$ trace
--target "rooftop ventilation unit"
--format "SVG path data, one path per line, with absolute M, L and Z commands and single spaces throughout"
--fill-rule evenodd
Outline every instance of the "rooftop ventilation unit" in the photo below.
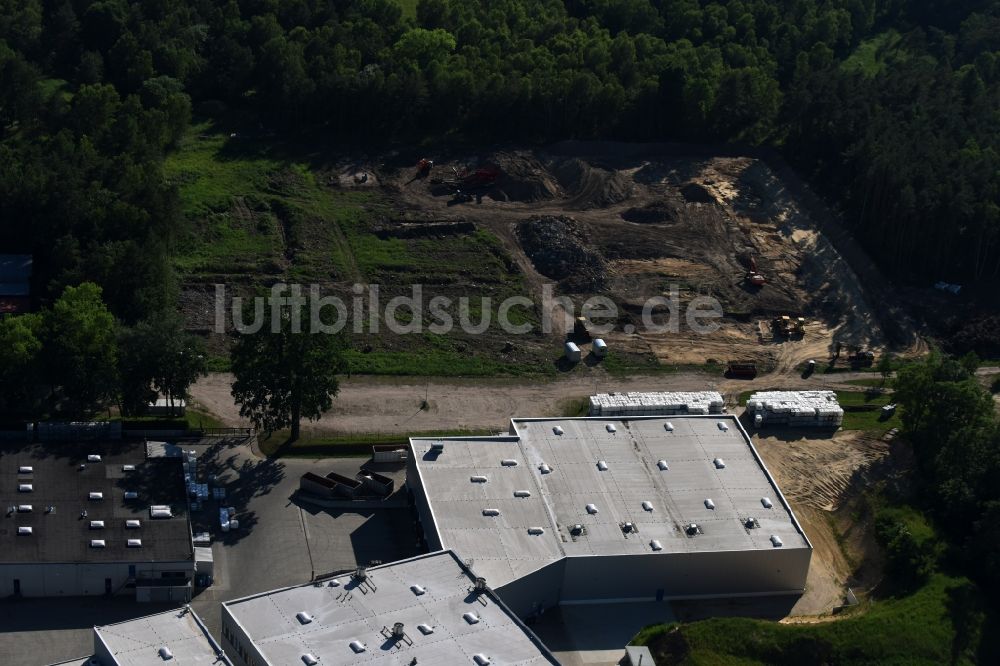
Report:
M 96 539 L 90 541 L 90 548 L 105 548 L 105 541 L 103 540 Z
M 33 485 L 31 484 L 19 484 L 18 487 L 18 491 L 21 492 L 32 492 L 33 490 Z
M 31 466 L 20 466 L 18 472 L 20 474 L 32 474 L 33 472 L 33 467 Z
M 729 430 L 729 425 L 722 421 L 720 421 L 716 423 L 718 427 L 721 431 L 725 432 Z
M 745 528 L 750 529 L 755 529 L 759 527 L 758 521 L 753 517 L 748 517 L 744 522 Z
M 479 576 L 475 579 L 474 587 L 474 591 L 478 593 L 483 593 L 487 591 L 487 585 L 485 577 Z
M 33 508 L 31 504 L 22 504 L 17 506 L 17 512 L 24 513 L 31 512 Z
M 539 469 L 542 474 L 548 474 L 552 472 L 551 468 L 548 464 L 544 463 L 539 464 Z
M 134 464 L 123 464 L 122 467 L 122 471 L 125 472 L 135 471 L 136 467 Z
M 533 535 L 539 535 L 544 534 L 545 530 L 541 527 L 529 527 L 527 530 L 528 534 Z
M 132 548 L 137 548 L 142 547 L 142 543 L 141 539 L 136 538 L 132 539 L 127 539 L 127 547 Z
M 31 535 L 34 529 L 30 526 L 18 526 L 18 535 Z
M 134 499 L 138 499 L 138 492 L 134 491 L 130 491 L 126 490 L 124 493 L 124 499 L 129 500 Z
M 670 432 L 674 431 L 674 426 L 671 421 L 670 423 L 669 421 L 664 424 L 664 429 L 669 432 Z
M 531 492 L 527 490 L 514 490 L 514 497 L 521 498 L 526 498 L 531 496 Z
M 518 465 L 518 461 L 515 459 L 501 459 L 501 465 L 507 467 L 513 467 Z
M 491 662 L 490 658 L 484 654 L 478 653 L 473 656 L 473 661 L 479 666 L 490 666 Z
M 726 465 L 724 460 L 720 458 L 714 458 L 713 463 L 717 469 L 721 469 L 725 468 Z
M 125 527 L 128 529 L 137 529 L 141 527 L 141 522 L 137 519 L 129 519 L 125 521 Z
M 433 453 L 439 453 L 437 454 L 443 453 L 444 449 L 444 443 L 440 442 L 435 442 L 430 445 L 430 452 Z
M 158 651 L 158 653 L 162 660 L 167 661 L 172 659 L 173 655 L 172 651 L 166 646 L 161 646 Z
M 578 536 L 582 534 L 584 530 L 582 524 L 575 524 L 571 526 L 570 531 L 571 535 Z
M 642 509 L 648 512 L 652 512 L 654 510 L 653 507 L 652 503 L 648 501 L 642 501 Z
M 479 616 L 472 612 L 467 612 L 463 614 L 463 617 L 467 623 L 471 625 L 476 624 L 480 621 Z
M 313 617 L 309 613 L 305 611 L 300 611 L 296 613 L 296 617 L 301 624 L 305 625 L 310 623 L 313 621 Z
M 556 435 L 560 435 L 564 434 L 564 429 L 560 426 L 554 426 L 553 429 L 553 433 Z
M 668 463 L 664 460 L 662 459 L 657 461 L 657 465 L 660 471 L 667 471 L 669 468 Z
M 85 470 L 86 468 L 86 464 L 82 463 L 78 466 L 78 470 L 81 471 Z
M 603 460 L 599 460 L 597 463 L 597 468 L 601 471 L 606 471 L 608 470 L 608 466 L 607 462 Z
M 301 655 L 301 660 L 308 666 L 316 666 L 319 662 L 318 658 L 315 655 L 308 653 Z M 351 644 L 352 649 L 354 649 L 354 645 L 356 642 L 359 646 L 361 644 L 354 640 Z M 364 651 L 363 645 L 360 651 Z M 356 653 L 360 650 L 355 650 Z
M 88 496 L 90 500 L 103 500 L 103 492 L 89 492 Z
M 392 636 L 394 639 L 401 640 L 405 637 L 405 630 L 404 623 L 400 622 L 393 623 Z
M 172 518 L 172 512 L 169 505 L 151 505 L 149 510 L 151 518 Z
M 695 536 L 701 532 L 699 525 L 695 523 L 690 523 L 685 527 L 685 531 L 688 536 Z
M 662 545 L 660 541 L 655 539 L 650 541 L 650 546 L 653 551 L 658 551 L 662 550 Z
M 474 475 L 470 477 L 470 482 L 475 483 L 484 483 L 488 482 L 488 477 L 481 475 Z
M 587 513 L 593 515 L 599 513 L 598 509 L 595 504 L 587 504 L 585 508 L 586 508 Z
M 488 508 L 482 510 L 483 516 L 500 516 L 500 510 L 493 508 Z
M 628 534 L 636 532 L 633 522 L 625 522 L 620 525 L 623 534 Z
M 761 503 L 763 507 L 769 509 L 773 507 L 773 504 L 770 498 L 766 497 L 762 497 L 761 499 Z
M 46 507 L 45 512 L 47 514 L 52 514 L 56 512 L 56 507 L 51 505 Z
M 426 589 L 422 586 L 418 584 L 415 584 L 410 586 L 411 591 L 418 596 L 422 595 L 426 593 Z
M 613 424 L 611 424 L 610 423 L 606 425 L 606 428 L 607 432 L 611 433 L 615 433 L 616 431 L 616 426 Z
M 418 624 L 417 627 L 420 632 L 425 635 L 429 635 L 434 633 L 434 628 L 427 624 Z
M 710 498 L 708 498 L 704 500 L 704 504 L 706 508 L 710 510 L 714 510 L 715 509 L 715 505 L 714 501 Z
M 359 654 L 364 652 L 368 649 L 366 645 L 357 640 L 354 640 L 349 643 L 350 648 L 356 653 Z M 314 660 L 313 664 L 317 663 Z
M 104 529 L 105 525 L 103 520 L 91 520 L 90 523 L 90 529 Z
M 101 456 L 96 454 L 91 454 L 87 456 L 87 461 L 90 462 L 101 462 Z
M 774 547 L 782 547 L 783 543 L 782 539 L 777 535 L 770 535 L 770 541 Z
M 365 581 L 368 577 L 367 571 L 367 567 L 363 565 L 359 565 L 352 574 L 352 578 L 357 581 Z

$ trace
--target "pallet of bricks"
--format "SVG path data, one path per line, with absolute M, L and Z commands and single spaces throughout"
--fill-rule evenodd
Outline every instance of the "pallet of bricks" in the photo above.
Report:
M 766 425 L 786 425 L 796 427 L 825 427 L 836 428 L 842 424 L 844 412 L 838 403 L 836 394 L 832 391 L 766 391 L 752 394 L 747 402 L 747 413 L 753 417 L 754 426 L 759 427 Z
M 723 413 L 724 403 L 720 393 L 712 391 L 701 392 L 643 392 L 607 393 L 591 396 L 589 415 L 594 416 L 645 416 Z

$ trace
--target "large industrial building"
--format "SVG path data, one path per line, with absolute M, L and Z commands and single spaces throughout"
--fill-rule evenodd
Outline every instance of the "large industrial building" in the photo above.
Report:
M 471 565 L 517 614 L 529 618 L 556 604 L 802 593 L 813 548 L 736 417 L 725 415 L 620 418 L 514 419 L 508 436 L 412 440 L 407 479 L 428 549 L 451 549 Z
M 351 574 L 226 602 L 222 606 L 222 631 L 225 650 L 241 666 L 286 666 L 292 664 L 339 666 L 362 664 L 373 666 L 437 665 L 446 666 L 504 664 L 535 666 L 557 664 L 553 656 L 492 591 L 487 588 L 454 553 L 447 551 L 424 555 L 378 567 L 359 569 Z
M 199 617 L 188 607 L 181 608 L 118 623 L 95 627 L 93 631 L 94 647 L 93 655 L 63 662 L 53 666 L 158 666 L 164 664 L 175 664 L 187 666 L 233 666 L 219 645 L 212 637 Z
M 0 500 L 5 508 L 4 527 L 0 531 L 0 596 L 37 597 L 134 594 L 139 601 L 189 601 L 194 567 L 192 536 L 187 516 L 183 474 L 180 459 L 146 459 L 144 445 L 119 442 L 107 447 L 67 443 L 0 449 Z

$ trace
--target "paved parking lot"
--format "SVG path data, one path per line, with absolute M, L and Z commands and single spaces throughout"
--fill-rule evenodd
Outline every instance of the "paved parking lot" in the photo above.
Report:
M 297 496 L 300 475 L 309 470 L 322 475 L 332 471 L 353 477 L 365 458 L 260 460 L 242 446 L 211 446 L 206 444 L 183 447 L 199 453 L 203 474 L 214 474 L 227 485 L 226 504 L 236 507 L 240 529 L 223 534 L 218 527 L 218 505 L 211 500 L 200 514 L 193 515 L 195 531 L 209 525 L 214 538 L 215 581 L 213 586 L 198 592 L 191 605 L 217 638 L 220 634 L 220 602 L 310 580 L 311 575 L 354 568 L 356 564 L 379 560 L 387 562 L 415 555 L 415 539 L 407 508 L 351 510 L 320 508 Z M 138 617 L 172 607 L 156 604 L 139 604 L 128 598 L 85 598 L 0 600 L 0 665 L 5 666 L 38 666 L 89 654 L 93 651 L 92 626 Z M 404 472 L 401 467 L 377 470 L 395 478 L 397 489 L 403 485 Z

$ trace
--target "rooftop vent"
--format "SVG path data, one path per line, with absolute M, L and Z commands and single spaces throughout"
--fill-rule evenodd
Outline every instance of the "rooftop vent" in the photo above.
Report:
M 718 421 L 717 425 L 719 429 L 720 430 L 724 432 L 729 430 L 729 425 L 722 421 Z
M 45 512 L 47 514 L 51 514 L 56 512 L 56 507 L 52 505 L 46 507 Z
M 764 508 L 768 508 L 769 509 L 773 507 L 773 504 L 770 498 L 766 497 L 762 497 L 761 499 L 761 503 Z
M 426 589 L 422 586 L 418 584 L 415 584 L 410 586 L 411 591 L 418 596 L 422 595 L 426 593 Z
M 300 611 L 296 613 L 296 617 L 300 623 L 304 625 L 312 622 L 313 618 L 308 612 L 304 611 Z
M 17 512 L 24 513 L 32 511 L 32 505 L 28 504 L 22 504 L 17 506 Z
M 141 523 L 140 520 L 134 519 L 130 519 L 125 521 L 125 527 L 128 529 L 137 529 L 141 527 Z
M 349 643 L 350 648 L 356 653 L 358 654 L 362 653 L 366 651 L 367 647 L 366 645 L 357 640 L 354 640 Z M 315 660 L 313 663 L 314 664 L 318 663 Z
M 660 541 L 655 539 L 650 541 L 650 546 L 653 551 L 658 551 L 662 550 L 662 545 Z
M 318 658 L 314 655 L 310 653 L 305 654 L 301 655 L 301 660 L 308 666 L 316 666 L 319 662 Z M 352 650 L 354 647 L 354 643 L 358 643 L 355 641 L 351 643 Z M 364 651 L 363 645 L 361 651 Z M 359 652 L 356 649 L 355 652 Z
M 674 431 L 674 426 L 671 421 L 670 423 L 669 421 L 664 424 L 665 431 L 671 432 Z
M 660 471 L 666 471 L 670 468 L 669 467 L 666 461 L 662 459 L 661 459 L 657 461 L 657 465 Z
M 760 526 L 758 522 L 755 517 L 748 517 L 744 522 L 744 526 L 748 529 L 754 529 Z
M 81 471 L 85 470 L 86 468 L 86 464 L 82 463 L 78 466 L 78 470 Z
M 363 565 L 359 565 L 355 570 L 351 576 L 357 581 L 363 581 L 368 578 L 367 567 Z
M 127 547 L 132 548 L 137 548 L 142 547 L 142 543 L 141 539 L 136 538 L 132 539 L 127 539 Z
M 531 496 L 531 492 L 527 490 L 514 490 L 514 497 L 522 498 L 526 498 Z
M 479 616 L 472 612 L 467 612 L 463 614 L 463 618 L 471 625 L 473 624 L 477 624 L 480 620 Z
M 715 505 L 714 501 L 710 498 L 708 498 L 704 500 L 704 504 L 706 508 L 710 510 L 714 510 L 715 509 Z
M 105 548 L 105 541 L 96 539 L 90 541 L 90 548 Z
M 770 535 L 770 541 L 774 547 L 782 547 L 783 543 L 782 539 L 777 535 Z
M 444 443 L 440 442 L 436 442 L 431 444 L 430 448 L 430 452 L 435 453 L 439 453 L 437 454 L 443 453 L 444 449 Z
M 487 585 L 485 577 L 479 576 L 475 579 L 474 587 L 474 591 L 478 593 L 482 593 L 487 591 Z
M 688 536 L 694 536 L 700 533 L 700 527 L 695 523 L 690 523 L 685 527 L 685 531 Z
M 434 628 L 427 624 L 418 624 L 417 627 L 420 632 L 425 635 L 429 635 L 434 633 Z
M 101 460 L 101 456 L 96 454 L 91 454 L 87 456 L 87 461 L 90 462 L 100 462 Z
M 135 471 L 136 467 L 134 464 L 125 464 L 123 465 L 122 466 L 122 471 L 125 472 Z
M 488 508 L 482 510 L 483 516 L 500 516 L 500 510 L 493 508 Z
M 570 529 L 570 533 L 575 536 L 580 536 L 583 532 L 583 526 L 580 524 L 573 524 Z
M 562 427 L 557 425 L 553 427 L 553 433 L 556 435 L 560 435 L 564 434 L 564 431 Z
M 542 474 L 548 474 L 552 472 L 551 468 L 548 464 L 544 463 L 539 464 L 539 469 Z
M 648 512 L 652 512 L 653 510 L 653 506 L 651 502 L 647 501 L 642 501 L 642 509 Z
M 103 498 L 103 492 L 98 492 L 94 491 L 96 492 L 89 492 L 88 496 L 90 500 L 102 500 Z
M 18 472 L 20 474 L 32 474 L 33 472 L 33 467 L 31 466 L 20 466 Z
M 629 534 L 635 532 L 635 527 L 633 523 L 629 522 L 625 522 L 620 525 L 623 534 Z
M 169 505 L 151 505 L 149 510 L 151 518 L 168 518 L 172 517 L 172 512 Z
M 606 428 L 607 432 L 611 433 L 615 433 L 616 431 L 616 426 L 610 423 L 606 425 Z
M 600 459 L 597 463 L 597 468 L 601 471 L 605 471 L 608 469 L 608 465 L 606 461 Z
M 484 654 L 478 653 L 473 656 L 473 661 L 479 666 L 490 666 L 491 662 L 490 658 Z
M 404 623 L 400 622 L 396 622 L 393 626 L 392 633 L 392 637 L 400 641 L 405 635 L 405 630 Z
M 598 509 L 595 504 L 587 504 L 585 508 L 586 508 L 587 513 L 592 515 L 598 513 Z
M 541 527 L 529 527 L 527 530 L 529 535 L 539 535 L 544 534 L 545 530 Z
M 720 458 L 714 458 L 713 463 L 717 469 L 721 469 L 725 468 L 726 465 L 724 460 Z
M 172 659 L 173 655 L 172 651 L 166 646 L 161 646 L 158 651 L 158 653 L 162 660 L 167 661 Z
M 470 477 L 470 482 L 477 483 L 485 483 L 489 480 L 486 476 L 480 475 L 474 475 Z
M 21 492 L 32 492 L 33 490 L 33 485 L 31 484 L 19 484 L 18 487 L 18 491 Z
M 30 526 L 18 526 L 18 535 L 31 535 L 34 529 Z
M 518 465 L 518 461 L 515 459 L 501 459 L 501 465 L 507 467 L 513 467 Z
M 128 500 L 133 499 L 138 499 L 138 493 L 135 491 L 129 491 L 127 489 L 124 493 L 124 499 Z
M 90 529 L 104 529 L 105 525 L 103 520 L 91 520 L 90 523 Z

